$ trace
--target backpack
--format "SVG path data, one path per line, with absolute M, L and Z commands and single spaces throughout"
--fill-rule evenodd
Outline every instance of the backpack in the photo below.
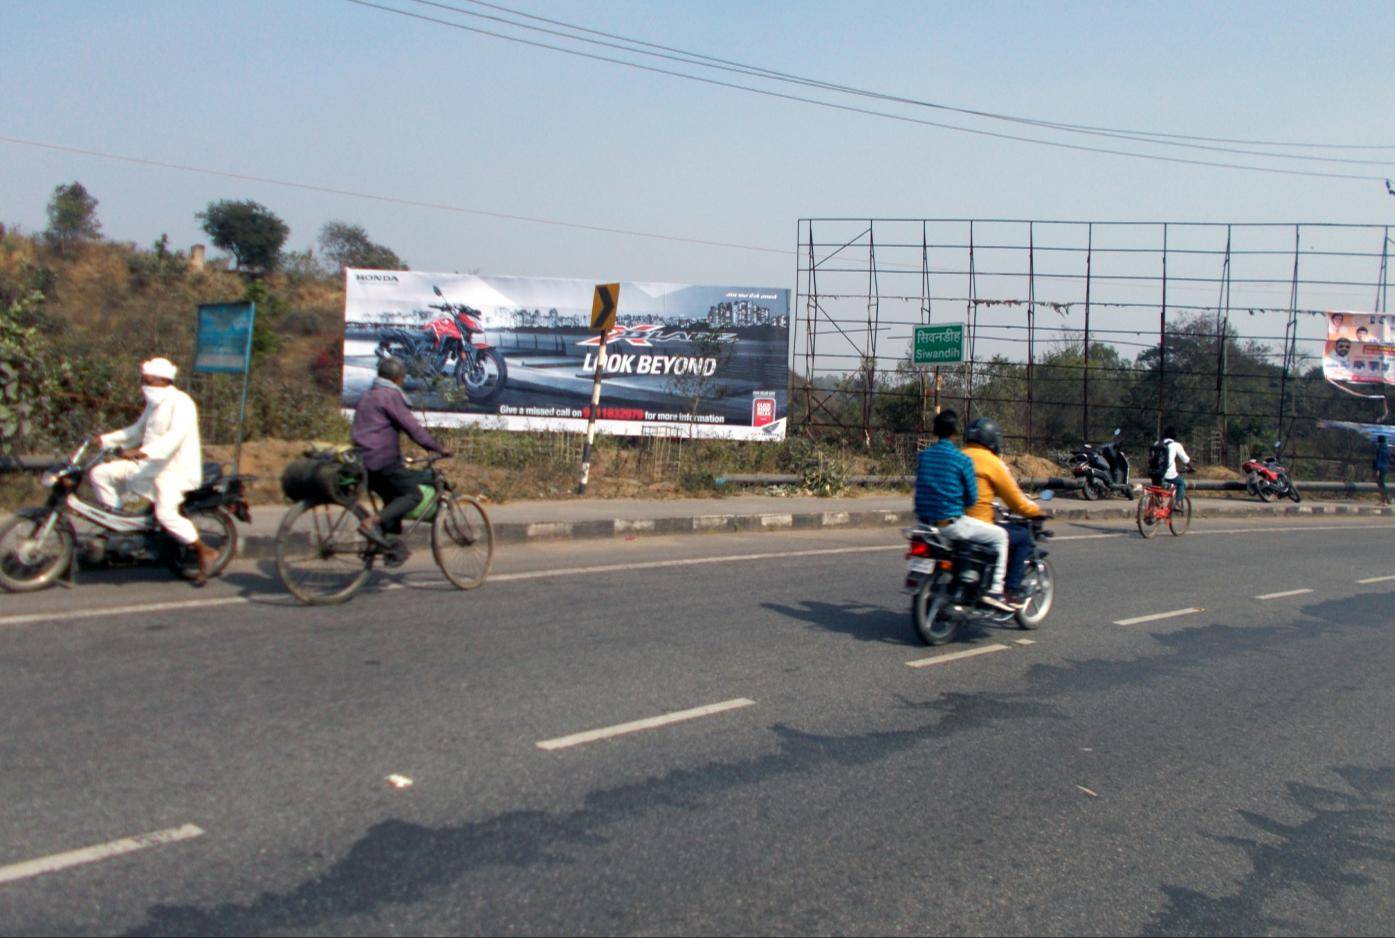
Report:
M 1156 482 L 1165 476 L 1169 467 L 1169 454 L 1170 448 L 1166 440 L 1156 442 L 1148 450 L 1148 474 Z

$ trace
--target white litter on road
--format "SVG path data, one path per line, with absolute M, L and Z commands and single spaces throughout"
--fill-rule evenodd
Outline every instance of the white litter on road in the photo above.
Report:
M 406 788 L 413 786 L 413 779 L 400 774 L 394 773 L 386 776 L 386 781 L 395 788 Z

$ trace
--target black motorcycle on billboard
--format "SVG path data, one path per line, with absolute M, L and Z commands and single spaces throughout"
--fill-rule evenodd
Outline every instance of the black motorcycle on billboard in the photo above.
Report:
M 484 339 L 484 328 L 480 311 L 463 304 L 454 304 L 446 301 L 440 287 L 433 287 L 434 293 L 444 301 L 439 304 L 429 304 L 429 308 L 441 311 L 444 315 L 430 321 L 419 329 L 389 328 L 380 331 L 376 354 L 379 358 L 392 357 L 404 362 L 410 376 L 427 381 L 443 375 L 452 375 L 472 403 L 489 403 L 499 396 L 507 381 L 507 367 L 503 356 Z

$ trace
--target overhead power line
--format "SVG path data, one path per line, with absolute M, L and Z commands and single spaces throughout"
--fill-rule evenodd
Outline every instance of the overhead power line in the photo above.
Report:
M 851 113 L 856 113 L 908 123 L 999 139 L 1030 143 L 1055 148 L 1177 164 L 1209 167 L 1298 177 L 1383 181 L 1385 176 L 1281 168 L 1170 156 L 1068 143 L 962 126 L 765 89 L 607 56 L 497 32 L 364 0 L 344 0 L 349 3 L 434 24 L 583 58 L 671 76 L 773 98 L 798 102 Z
M 121 155 L 90 149 L 0 135 L 0 142 L 35 148 L 112 160 L 135 165 L 186 172 L 399 205 L 580 230 L 666 241 L 789 256 L 796 252 L 782 249 L 582 223 L 460 206 L 444 203 L 403 198 L 199 166 Z
M 713 69 L 843 93 L 988 119 L 1073 133 L 1161 145 L 1272 158 L 1369 165 L 1392 165 L 1390 160 L 1365 160 L 1260 151 L 1208 144 L 1233 143 L 1324 150 L 1395 150 L 1395 145 L 1357 145 L 1278 141 L 1258 141 L 1179 134 L 1070 123 L 998 113 L 840 84 L 699 53 L 532 14 L 485 0 L 460 0 L 475 6 L 500 11 L 513 16 L 557 26 L 570 32 L 543 28 L 464 8 L 436 0 L 411 0 L 418 4 L 573 40 Z M 611 42 L 588 39 L 587 35 L 616 41 Z

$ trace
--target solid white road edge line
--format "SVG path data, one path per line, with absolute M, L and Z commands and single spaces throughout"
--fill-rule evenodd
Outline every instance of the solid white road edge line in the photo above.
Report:
M 1380 576 L 1356 580 L 1358 584 L 1364 585 L 1395 580 L 1395 575 L 1386 575 L 1384 576 Z
M 755 701 L 743 697 L 727 701 L 602 728 L 537 742 L 537 748 L 550 751 L 568 748 L 603 739 L 614 737 L 754 705 Z
M 208 599 L 142 604 L 138 605 L 85 609 L 14 615 L 0 617 L 0 626 L 12 626 L 50 620 L 84 619 L 105 616 L 158 612 L 244 603 L 250 600 L 246 597 L 237 596 Z
M 1292 590 L 1278 592 L 1258 595 L 1253 598 L 1257 600 L 1268 600 L 1288 597 L 1311 593 L 1315 590 L 1308 588 L 1301 588 Z
M 195 824 L 186 824 L 179 827 L 144 834 L 0 867 L 0 883 L 6 883 L 68 868 L 109 859 L 129 853 L 202 836 L 205 832 Z
M 1115 620 L 1113 624 L 1124 626 L 1138 624 L 1175 617 L 1199 613 L 1205 611 L 1201 606 L 1188 608 L 1153 614 L 1119 620 Z
M 919 668 L 977 656 L 1005 650 L 1011 650 L 1009 645 L 995 643 L 981 647 L 905 662 L 908 667 Z

